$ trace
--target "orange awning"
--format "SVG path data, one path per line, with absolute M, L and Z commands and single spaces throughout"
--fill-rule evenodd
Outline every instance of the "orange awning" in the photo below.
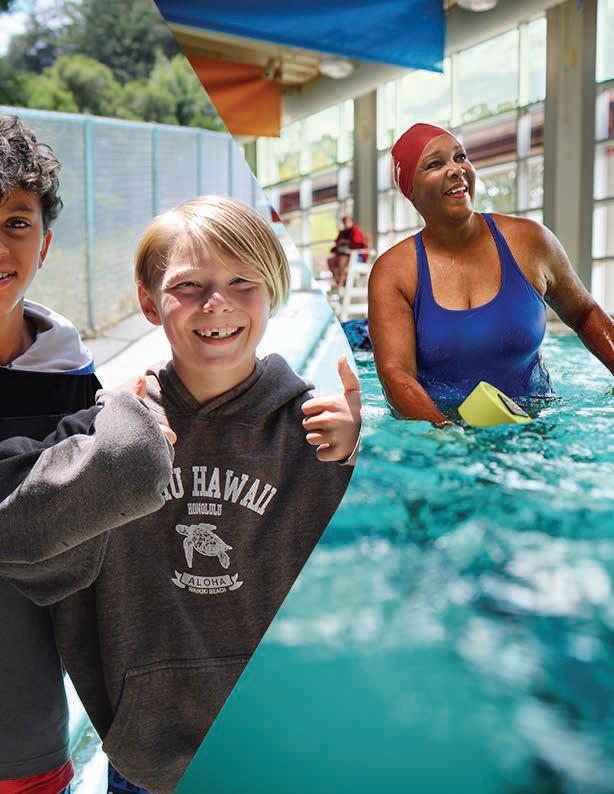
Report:
M 186 56 L 229 131 L 232 135 L 263 136 L 279 136 L 281 117 L 281 87 L 275 80 L 263 78 L 264 67 L 209 58 L 186 51 Z

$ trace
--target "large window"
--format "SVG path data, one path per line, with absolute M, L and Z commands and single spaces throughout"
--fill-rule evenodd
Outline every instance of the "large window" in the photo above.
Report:
M 516 29 L 461 52 L 453 57 L 454 78 L 458 86 L 458 100 L 454 109 L 454 125 L 467 123 L 517 108 L 519 103 L 519 73 L 520 69 L 519 46 L 519 30 Z M 529 58 L 522 66 L 528 68 Z
M 428 120 L 433 123 L 448 127 L 451 123 L 450 68 L 450 59 L 445 59 L 443 74 L 423 71 L 415 71 L 398 81 L 398 104 L 396 126 L 396 131 L 398 135 L 412 124 L 421 121 Z
M 352 212 L 353 142 L 353 104 L 351 100 L 329 108 L 284 128 L 279 139 L 258 139 L 258 175 L 297 246 L 317 276 L 326 269 L 326 260 L 338 231 L 340 215 Z
M 519 46 L 523 48 L 520 52 L 520 61 L 524 66 L 519 75 L 519 83 L 520 105 L 534 103 L 544 99 L 546 91 L 546 36 L 547 30 L 545 17 L 542 17 L 526 27 L 524 35 L 520 39 Z
M 300 175 L 301 169 L 300 159 L 302 146 L 301 135 L 301 126 L 298 122 L 283 128 L 279 139 L 262 138 L 259 142 L 259 161 L 262 165 L 260 179 L 263 184 L 269 184 L 284 181 Z
M 596 78 L 599 83 L 614 79 L 614 46 L 613 42 L 614 32 L 614 0 L 598 0 L 597 43 L 596 74 Z

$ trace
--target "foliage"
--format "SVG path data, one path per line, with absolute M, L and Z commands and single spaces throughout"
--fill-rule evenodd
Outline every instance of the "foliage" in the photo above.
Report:
M 509 170 L 484 176 L 479 180 L 476 198 L 476 208 L 480 211 L 508 213 L 515 211 L 516 197 L 516 179 L 515 170 Z
M 300 152 L 287 152 L 279 159 L 278 168 L 278 179 L 281 181 L 299 176 L 300 170 Z
M 497 114 L 513 110 L 517 107 L 517 101 L 505 100 L 499 102 L 494 105 L 483 102 L 472 106 L 463 112 L 463 122 L 467 123 Z
M 28 93 L 27 107 L 50 110 L 61 112 L 78 112 L 79 108 L 70 90 L 57 83 L 54 78 L 48 75 L 36 75 L 29 80 Z
M 15 73 L 4 59 L 0 59 L 0 104 L 18 106 L 22 106 L 27 103 L 28 92 L 27 87 L 27 76 L 23 74 Z
M 326 242 L 327 244 L 335 240 L 339 231 L 336 211 L 326 211 L 322 212 L 312 212 L 310 216 L 311 238 L 313 242 Z
M 123 84 L 131 80 L 146 78 L 154 66 L 157 54 L 161 52 L 169 58 L 181 51 L 152 0 L 132 0 L 128 3 L 123 0 L 82 0 L 82 2 L 68 2 L 66 8 L 69 20 L 63 35 L 63 50 L 67 53 L 80 53 L 96 59 L 110 68 L 118 81 Z
M 109 116 L 114 115 L 121 101 L 121 88 L 108 67 L 85 55 L 61 55 L 52 66 L 45 69 L 42 76 L 34 80 L 31 90 L 40 92 L 40 84 L 52 87 L 66 97 L 71 96 L 78 112 Z
M 6 56 L 0 59 L 0 103 L 69 112 L 79 112 L 138 120 L 223 130 L 224 125 L 188 62 L 180 52 L 175 40 L 151 0 L 68 0 L 30 14 L 24 32 L 11 40 Z M 10 4 L 11 0 L 0 0 L 0 4 Z

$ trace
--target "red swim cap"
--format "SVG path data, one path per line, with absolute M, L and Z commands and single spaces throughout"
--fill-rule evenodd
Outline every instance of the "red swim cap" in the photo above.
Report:
M 394 178 L 397 185 L 404 195 L 411 200 L 412 194 L 413 181 L 419 159 L 426 145 L 430 140 L 443 134 L 452 134 L 447 130 L 441 127 L 425 123 L 418 123 L 413 125 L 404 133 L 400 137 L 393 146 L 391 151 L 394 167 Z

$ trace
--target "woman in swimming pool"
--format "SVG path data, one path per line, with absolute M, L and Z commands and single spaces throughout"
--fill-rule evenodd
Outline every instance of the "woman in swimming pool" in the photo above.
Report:
M 449 131 L 427 124 L 415 124 L 401 136 L 392 149 L 396 185 L 421 214 L 426 224 L 421 232 L 393 246 L 376 260 L 369 283 L 369 328 L 378 374 L 390 403 L 403 417 L 428 420 L 437 424 L 448 421 L 442 410 L 459 404 L 482 379 L 512 397 L 544 396 L 552 393 L 550 379 L 538 352 L 546 329 L 546 302 L 579 336 L 587 348 L 614 373 L 614 324 L 583 287 L 557 238 L 540 224 L 525 218 L 473 212 L 476 173 L 461 143 Z

